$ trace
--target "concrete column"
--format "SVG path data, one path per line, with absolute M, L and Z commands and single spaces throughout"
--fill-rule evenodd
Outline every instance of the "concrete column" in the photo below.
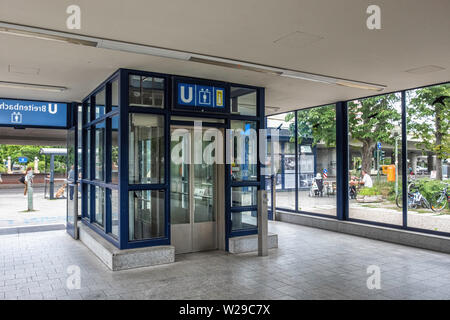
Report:
M 411 153 L 410 157 L 411 165 L 412 170 L 414 174 L 417 174 L 417 154 L 415 153 Z
M 39 170 L 38 166 L 39 162 L 39 161 L 38 157 L 35 157 L 34 162 L 34 173 L 36 174 L 40 173 Z
M 268 221 L 267 202 L 268 204 L 267 191 L 265 190 L 259 190 L 258 193 L 258 251 L 258 256 L 268 256 Z
M 12 173 L 12 163 L 11 158 L 12 157 L 8 156 L 7 161 L 7 173 L 10 174 Z

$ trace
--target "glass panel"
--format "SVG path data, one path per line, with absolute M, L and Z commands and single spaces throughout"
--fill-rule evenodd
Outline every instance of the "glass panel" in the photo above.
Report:
M 257 187 L 233 187 L 232 190 L 232 206 L 238 207 L 239 206 L 256 206 L 257 204 Z
M 84 119 L 83 123 L 85 124 L 91 121 L 91 116 L 90 111 L 91 113 L 90 104 L 90 98 L 89 98 L 84 105 L 84 112 L 83 119 Z
M 450 84 L 422 88 L 406 92 L 407 102 L 407 115 L 408 163 L 408 227 L 444 232 L 450 232 L 450 151 Z
M 118 239 L 119 231 L 119 194 L 118 190 L 117 190 L 112 189 L 111 192 L 111 233 Z
M 104 150 L 105 130 L 105 121 L 102 122 L 96 125 L 95 130 L 95 180 L 103 180 L 104 178 Z
M 95 97 L 95 101 L 96 105 L 95 112 L 95 119 L 96 119 L 104 115 L 106 110 L 105 109 L 105 89 L 102 89 Z
M 105 191 L 103 188 L 99 187 L 95 187 L 95 222 L 102 226 L 104 226 L 105 202 Z
M 389 94 L 348 102 L 349 152 L 350 159 L 349 164 L 349 218 L 398 225 L 403 225 L 402 210 L 396 204 L 396 197 L 401 198 L 401 139 L 401 103 L 400 94 Z
M 129 184 L 155 184 L 164 183 L 164 116 L 140 114 L 130 114 L 129 171 Z
M 112 100 L 111 104 L 112 110 L 115 110 L 119 105 L 119 82 L 118 80 L 114 80 L 111 84 L 111 88 Z
M 232 228 L 233 231 L 246 229 L 253 229 L 257 227 L 257 211 L 245 211 L 241 212 L 231 212 Z
M 295 113 L 292 112 L 267 117 L 267 126 L 270 136 L 268 150 L 272 160 L 270 162 L 273 167 L 272 172 L 276 172 L 276 207 L 295 210 L 295 144 Z M 279 135 L 276 139 L 275 135 Z
M 232 167 L 232 180 L 237 181 L 257 181 L 257 141 L 256 122 L 252 121 L 240 121 L 231 120 L 231 131 Z
M 111 118 L 112 122 L 112 127 L 111 140 L 112 138 L 111 145 L 112 143 L 111 156 L 112 169 L 111 178 L 111 183 L 116 184 L 118 184 L 119 161 L 119 143 L 118 128 L 113 124 L 118 123 L 119 116 L 115 116 Z
M 90 165 L 91 159 L 90 160 L 91 148 L 91 143 L 90 145 L 91 139 L 91 131 L 90 129 L 86 129 L 85 132 L 86 145 L 84 149 L 85 151 L 85 165 L 84 178 L 87 179 L 91 179 L 90 169 Z
M 90 216 L 91 209 L 90 204 L 90 194 L 91 190 L 90 189 L 90 185 L 86 184 L 83 184 L 83 189 L 85 192 L 86 196 L 85 209 L 86 209 L 84 213 L 85 213 L 84 216 L 85 217 L 89 218 Z
M 190 150 L 190 131 L 185 130 L 176 135 L 172 131 L 171 150 L 171 170 L 171 224 L 181 224 L 190 223 L 190 197 L 189 174 L 189 166 L 191 153 Z
M 131 75 L 129 79 L 129 106 L 146 106 L 160 108 L 164 108 L 164 79 L 160 78 Z
M 254 89 L 245 88 L 237 87 L 231 87 L 230 94 L 230 98 L 231 112 L 234 114 L 246 115 L 251 116 L 256 116 L 257 112 L 257 91 Z
M 205 158 L 202 164 L 194 164 L 194 215 L 194 222 L 200 222 L 215 221 L 215 208 L 216 186 L 216 164 Z M 212 142 L 208 141 L 203 141 L 201 153 L 205 156 L 205 148 Z
M 335 105 L 331 105 L 303 110 L 297 111 L 298 147 L 298 210 L 308 212 L 336 216 L 336 190 L 337 186 L 336 181 L 336 116 Z
M 129 194 L 129 241 L 165 237 L 165 211 L 164 198 L 165 192 L 158 190 L 147 190 L 143 191 L 131 191 Z

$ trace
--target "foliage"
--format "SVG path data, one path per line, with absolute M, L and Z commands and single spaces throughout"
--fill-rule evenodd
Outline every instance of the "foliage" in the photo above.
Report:
M 0 160 L 3 166 L 3 159 L 7 159 L 10 155 L 13 164 L 18 163 L 18 157 L 27 157 L 29 161 L 25 166 L 34 167 L 34 160 L 36 156 L 39 160 L 39 170 L 44 173 L 45 163 L 47 161 L 47 171 L 49 171 L 49 166 L 50 156 L 40 155 L 40 149 L 48 147 L 48 146 L 11 145 L 10 145 L 0 144 Z M 55 156 L 55 172 L 60 173 L 64 173 L 66 170 L 66 156 Z M 5 171 L 6 173 L 6 166 Z
M 445 187 L 445 183 L 450 183 L 450 180 L 444 181 L 435 180 L 429 179 L 422 179 L 415 181 L 415 185 L 418 189 L 421 194 L 429 201 L 431 201 L 434 195 L 439 192 Z
M 358 195 L 365 196 L 370 196 L 381 195 L 380 191 L 375 187 L 363 187 L 358 193 Z
M 303 110 L 299 110 L 297 113 L 297 125 L 298 143 L 301 144 L 304 139 L 312 139 L 312 145 L 314 146 L 320 142 L 324 142 L 327 147 L 336 147 L 336 116 L 335 105 L 328 105 L 320 107 Z M 285 120 L 287 122 L 294 118 L 294 113 L 287 113 Z M 293 133 L 295 129 L 295 124 L 290 124 L 290 131 Z
M 418 89 L 414 91 L 409 92 L 410 107 L 408 109 L 408 115 L 407 120 L 409 134 L 412 134 L 412 138 L 421 141 L 416 144 L 419 148 L 433 151 L 439 159 L 446 159 L 450 153 L 450 84 L 443 85 L 435 86 Z M 436 99 L 443 96 L 449 97 L 443 100 L 444 104 L 438 102 L 433 105 Z

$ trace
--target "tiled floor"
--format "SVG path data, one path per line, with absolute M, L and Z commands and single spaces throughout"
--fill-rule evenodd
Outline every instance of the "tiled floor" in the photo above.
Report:
M 252 254 L 232 255 L 217 251 L 177 256 L 177 262 L 173 264 L 127 271 L 111 272 L 80 242 L 72 240 L 64 231 L 58 231 L 0 236 L 0 299 L 189 299 L 450 299 L 450 255 L 387 243 L 311 228 L 278 222 L 270 223 L 270 230 L 279 234 L 279 249 L 270 250 L 269 256 L 262 258 Z M 381 289 L 368 290 L 366 283 L 368 278 L 367 269 L 371 264 L 381 268 Z M 69 290 L 66 285 L 68 276 L 67 267 L 77 265 L 81 270 L 81 289 Z

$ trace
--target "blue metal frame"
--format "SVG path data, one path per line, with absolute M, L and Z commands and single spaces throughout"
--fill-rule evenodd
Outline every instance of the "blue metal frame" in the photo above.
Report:
M 187 121 L 171 120 L 171 116 L 214 118 L 224 119 L 224 123 L 206 122 L 202 124 L 209 127 L 230 128 L 231 120 L 240 120 L 255 121 L 259 130 L 265 128 L 264 102 L 264 88 L 224 82 L 127 69 L 119 69 L 83 100 L 84 114 L 86 110 L 86 102 L 91 102 L 90 114 L 83 117 L 83 151 L 86 151 L 86 131 L 90 129 L 91 142 L 90 147 L 90 179 L 83 179 L 83 222 L 106 239 L 121 249 L 135 248 L 170 244 L 170 124 L 192 125 L 194 122 Z M 164 183 L 158 184 L 129 184 L 128 170 L 129 158 L 129 113 L 139 113 L 160 115 L 164 117 L 165 128 Z M 129 207 L 129 192 L 136 190 L 160 190 L 165 192 L 165 236 L 161 238 L 129 241 Z M 194 108 L 190 110 L 183 108 L 172 108 L 175 95 L 175 81 L 225 87 L 226 114 L 214 108 L 201 110 Z M 111 147 L 108 143 L 105 147 L 106 171 L 104 182 L 94 180 L 95 168 L 95 129 L 95 125 L 106 120 L 106 142 L 111 140 L 111 117 L 119 114 L 119 185 L 110 184 L 110 169 Z M 129 84 L 129 75 L 163 78 L 165 82 L 164 97 L 164 108 L 128 106 Z M 107 200 L 112 192 L 108 189 L 119 189 L 119 205 L 120 209 L 119 222 L 119 238 L 117 239 L 111 236 L 111 205 L 106 205 L 105 231 L 94 223 L 95 209 L 95 196 L 90 197 L 90 203 L 86 204 L 86 185 L 93 196 L 96 186 L 105 188 Z M 264 189 L 265 185 L 264 179 L 261 175 L 261 168 L 258 161 L 257 172 L 259 177 L 257 181 L 248 181 L 231 182 L 230 165 L 225 163 L 225 202 L 226 250 L 228 250 L 228 239 L 232 237 L 257 233 L 257 228 L 245 230 L 231 231 L 231 212 L 241 211 L 256 210 L 256 207 L 239 207 L 231 208 L 231 188 L 235 186 L 253 186 Z M 228 100 L 231 87 L 239 87 L 257 90 L 257 114 L 253 116 L 244 116 L 229 113 L 230 109 Z M 95 120 L 95 94 L 106 87 L 106 107 L 105 114 Z M 111 87 L 110 83 L 119 78 L 119 110 L 110 111 L 111 97 L 110 98 Z M 85 213 L 88 204 L 90 208 L 91 214 L 88 220 Z M 82 166 L 86 169 L 86 155 Z
M 450 232 L 446 232 L 417 228 L 408 226 L 407 192 L 403 192 L 407 189 L 407 181 L 408 177 L 407 170 L 407 114 L 406 91 L 447 84 L 449 82 L 443 82 L 420 87 L 412 88 L 400 91 L 390 92 L 358 98 L 352 100 L 359 100 L 367 98 L 390 94 L 401 94 L 401 98 L 402 148 L 402 199 L 403 204 L 402 208 L 402 225 L 396 225 L 365 220 L 355 219 L 349 217 L 349 203 L 348 184 L 349 176 L 348 172 L 349 164 L 349 141 L 348 136 L 349 132 L 348 125 L 348 101 L 342 101 L 336 102 L 336 147 L 337 169 L 337 212 L 336 216 L 332 216 L 315 213 L 276 207 L 277 210 L 282 211 L 309 215 L 336 219 L 392 228 L 397 229 L 401 229 L 449 237 Z M 325 104 L 306 108 L 302 110 L 326 106 L 331 104 Z M 295 117 L 296 125 L 297 127 L 297 117 Z M 273 115 L 282 114 L 282 113 L 273 114 Z M 296 153 L 298 147 L 296 145 Z

